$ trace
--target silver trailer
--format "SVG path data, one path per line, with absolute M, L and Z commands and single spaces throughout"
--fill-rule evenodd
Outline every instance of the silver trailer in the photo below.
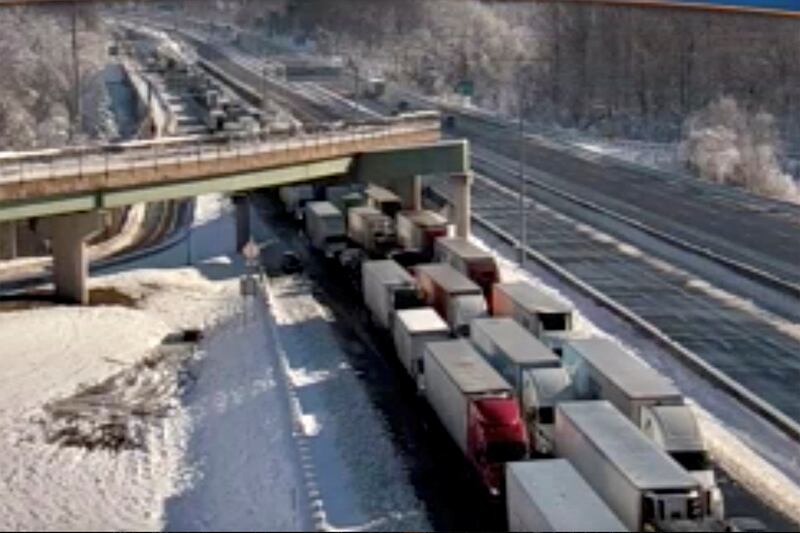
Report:
M 629 531 L 568 461 L 561 459 L 530 462 L 510 463 L 506 466 L 506 504 L 509 530 L 513 532 L 562 532 L 575 531 L 620 532 Z
M 370 253 L 378 253 L 395 241 L 395 232 L 393 222 L 390 218 L 373 207 L 366 206 L 362 207 L 354 207 L 348 210 L 348 237 L 354 242 Z
M 666 530 L 702 530 L 709 527 L 710 520 L 699 482 L 689 474 L 669 456 L 644 436 L 636 427 L 607 401 L 584 401 L 560 404 L 556 409 L 555 450 L 558 457 L 567 459 L 621 520 L 630 531 Z
M 424 390 L 424 353 L 425 347 L 429 342 L 445 341 L 451 339 L 450 328 L 433 308 L 429 308 L 410 309 L 398 311 L 394 321 L 394 342 L 399 359 L 417 386 L 418 390 Z
M 684 397 L 671 381 L 652 368 L 646 365 L 610 340 L 596 337 L 587 339 L 574 339 L 564 345 L 562 362 L 572 380 L 573 388 L 577 398 L 607 400 L 656 444 L 700 481 L 714 516 L 721 519 L 724 514 L 724 504 L 722 495 L 716 484 L 715 475 L 711 466 L 704 440 L 691 407 L 685 404 Z
M 515 282 L 495 284 L 492 295 L 492 308 L 495 316 L 510 316 L 539 338 L 544 332 L 561 331 L 570 331 L 573 326 L 573 306 L 554 298 L 526 282 Z
M 331 202 L 308 202 L 305 207 L 306 212 L 305 216 L 306 232 L 313 248 L 324 253 L 328 257 L 332 257 L 346 248 L 347 242 L 347 234 L 345 220 L 341 212 Z
M 472 341 L 485 356 L 492 366 L 519 392 L 522 387 L 522 378 L 524 370 L 540 368 L 554 368 L 559 367 L 561 363 L 557 356 L 531 334 L 512 319 L 502 318 L 479 318 L 472 321 L 470 328 L 470 337 Z
M 468 334 L 469 326 L 473 319 L 488 316 L 486 304 L 481 288 L 469 279 L 449 265 L 439 264 L 428 264 L 415 267 L 416 276 L 426 304 L 432 306 L 445 320 L 456 334 Z
M 362 287 L 365 304 L 375 322 L 386 329 L 392 330 L 392 322 L 394 318 L 395 311 L 419 306 L 419 301 L 415 280 L 408 272 L 395 262 L 390 260 L 381 260 L 379 261 L 365 261 L 362 265 Z
M 402 211 L 397 214 L 396 218 L 398 241 L 403 248 L 411 250 L 417 250 L 429 254 L 433 253 L 434 244 L 437 238 L 449 236 L 451 226 L 446 218 L 434 212 L 426 210 L 418 211 Z
M 279 188 L 279 196 L 284 205 L 286 212 L 292 215 L 296 220 L 302 220 L 304 204 L 315 199 L 314 187 L 310 185 L 298 185 L 296 186 L 287 186 Z
M 684 405 L 684 399 L 672 382 L 653 369 L 645 365 L 612 341 L 605 338 L 595 337 L 590 339 L 570 341 L 565 345 L 562 360 L 563 365 L 571 377 L 577 397 L 584 399 L 601 399 L 609 401 L 636 425 L 640 427 L 642 407 L 658 405 Z

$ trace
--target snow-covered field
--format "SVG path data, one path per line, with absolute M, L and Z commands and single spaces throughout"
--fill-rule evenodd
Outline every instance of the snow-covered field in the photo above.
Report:
M 265 329 L 266 309 L 255 302 L 245 303 L 239 293 L 240 264 L 213 251 L 229 252 L 232 243 L 218 239 L 231 225 L 226 204 L 212 197 L 198 203 L 199 220 L 195 233 L 196 257 L 202 258 L 194 268 L 180 267 L 185 251 L 160 258 L 167 270 L 141 270 L 94 279 L 92 287 L 113 287 L 138 301 L 136 308 L 54 308 L 0 315 L 0 426 L 3 453 L 0 459 L 0 529 L 88 530 L 215 529 L 304 529 L 308 524 L 298 507 L 300 474 L 292 454 L 291 424 L 286 394 L 277 377 L 277 357 Z M 108 407 L 110 399 L 124 406 L 121 425 L 145 427 L 141 447 L 95 448 L 49 444 L 46 436 L 51 406 L 91 406 L 92 393 Z M 197 327 L 208 332 L 195 354 L 182 365 L 154 363 L 150 358 L 168 333 Z M 94 429 L 102 432 L 108 413 L 96 408 L 82 414 L 81 424 L 87 423 L 86 415 L 97 417 Z M 161 402 L 162 416 L 145 416 L 141 406 Z

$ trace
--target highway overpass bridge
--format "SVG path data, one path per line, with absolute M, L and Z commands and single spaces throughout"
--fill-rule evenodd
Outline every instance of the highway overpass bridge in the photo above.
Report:
M 86 303 L 88 269 L 85 242 L 100 229 L 103 213 L 107 209 L 151 201 L 187 198 L 210 193 L 232 193 L 240 213 L 249 208 L 240 193 L 254 190 L 333 178 L 356 180 L 384 185 L 398 193 L 410 209 L 418 207 L 420 200 L 420 177 L 427 175 L 448 175 L 462 192 L 455 213 L 457 231 L 464 235 L 469 234 L 469 154 L 467 141 L 441 141 L 439 114 L 426 113 L 345 126 L 334 131 L 300 132 L 266 136 L 188 137 L 105 146 L 0 155 L 0 239 L 6 249 L 13 249 L 14 221 L 33 218 L 38 231 L 51 241 L 54 263 L 54 279 L 57 297 L 66 302 Z

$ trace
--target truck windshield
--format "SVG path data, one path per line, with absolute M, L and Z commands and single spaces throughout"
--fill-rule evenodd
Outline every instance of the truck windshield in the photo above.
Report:
M 487 461 L 490 463 L 504 463 L 517 461 L 525 459 L 527 449 L 524 443 L 512 441 L 504 442 L 492 442 L 487 445 Z
M 706 453 L 702 451 L 689 451 L 687 452 L 673 452 L 671 455 L 676 461 L 688 471 L 698 471 L 707 470 L 711 468 L 710 462 Z

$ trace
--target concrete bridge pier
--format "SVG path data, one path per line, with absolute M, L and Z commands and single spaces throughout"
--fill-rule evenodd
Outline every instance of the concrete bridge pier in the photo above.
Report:
M 15 221 L 9 221 L 7 222 L 0 222 L 0 260 L 5 260 L 16 259 L 18 252 L 17 229 L 17 225 Z
M 103 229 L 105 214 L 99 211 L 86 212 L 52 217 L 39 220 L 37 224 L 37 230 L 44 237 L 50 240 L 53 258 L 53 276 L 57 299 L 66 303 L 74 303 L 84 305 L 89 304 L 88 277 L 88 258 L 86 241 Z
M 244 248 L 251 238 L 251 205 L 249 196 L 245 194 L 233 195 L 233 201 L 236 211 L 236 250 L 241 253 Z
M 456 229 L 456 236 L 462 238 L 469 238 L 471 231 L 471 191 L 473 179 L 472 175 L 467 172 L 462 174 L 452 174 L 450 178 L 453 188 L 453 198 L 454 214 Z

